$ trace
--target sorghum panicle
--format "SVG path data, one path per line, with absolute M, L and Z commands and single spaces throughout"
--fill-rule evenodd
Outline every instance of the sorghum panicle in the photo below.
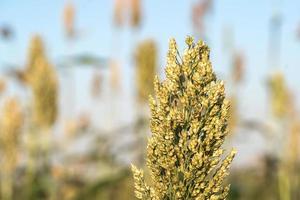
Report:
M 56 72 L 52 65 L 48 61 L 44 52 L 44 47 L 42 39 L 38 36 L 35 36 L 32 40 L 29 57 L 29 60 L 26 71 L 26 80 L 32 91 L 33 97 L 33 115 L 34 121 L 38 126 L 45 127 L 49 127 L 55 122 L 57 114 L 57 101 L 58 85 Z
M 131 0 L 131 25 L 134 27 L 138 27 L 140 25 L 141 21 L 141 0 Z
M 148 185 L 145 181 L 143 171 L 138 169 L 134 166 L 132 167 L 135 183 L 135 194 L 138 199 L 147 200 L 184 200 L 188 199 L 207 200 L 225 199 L 229 190 L 229 186 L 224 184 L 224 179 L 228 174 L 228 170 L 235 154 L 234 150 L 224 158 L 222 157 L 224 152 L 222 148 L 224 140 L 228 133 L 227 123 L 228 117 L 229 102 L 225 97 L 224 85 L 222 81 L 217 80 L 209 60 L 209 48 L 201 41 L 195 44 L 191 37 L 187 37 L 186 42 L 188 46 L 182 57 L 179 53 L 174 39 L 170 40 L 168 56 L 167 55 L 166 78 L 162 83 L 156 78 L 154 83 L 155 87 L 155 98 L 150 97 L 151 118 L 150 123 L 152 135 L 148 141 L 147 152 L 147 165 L 150 171 L 150 175 L 152 183 Z
M 75 32 L 74 28 L 75 14 L 75 8 L 72 2 L 68 2 L 65 6 L 64 8 L 63 15 L 63 20 L 64 24 L 65 32 L 68 37 L 72 37 L 73 36 Z
M 151 40 L 147 40 L 143 42 L 137 47 L 135 58 L 136 62 L 136 72 L 138 99 L 140 102 L 144 102 L 148 100 L 148 96 L 153 93 L 154 88 L 153 81 L 154 78 L 156 73 L 156 69 L 157 51 L 154 41 Z
M 34 117 L 34 121 L 40 126 L 49 127 L 55 122 L 57 114 L 57 90 L 58 86 L 57 80 L 56 73 L 52 66 L 44 58 L 40 58 L 42 59 L 37 60 L 39 67 L 33 72 L 31 82 L 32 83 L 34 114 L 33 112 Z
M 23 121 L 23 115 L 19 104 L 17 100 L 13 98 L 12 98 L 5 102 L 5 103 L 3 112 L 1 116 L 1 125 L 0 123 L 1 131 L 1 149 L 3 153 L 2 157 L 4 161 L 2 167 L 3 171 L 4 169 L 7 174 L 8 172 L 9 171 L 13 171 L 17 164 L 17 160 L 18 152 L 17 154 L 19 139 L 21 136 L 21 132 Z
M 28 59 L 26 67 L 26 77 L 27 75 L 29 76 L 32 70 L 33 70 L 36 68 L 35 63 L 36 65 L 36 60 L 40 57 L 44 57 L 44 47 L 43 42 L 40 36 L 38 35 L 34 35 L 36 36 L 33 36 L 30 42 L 29 50 Z
M 273 113 L 275 117 L 281 118 L 286 116 L 287 115 L 289 110 L 288 107 L 290 99 L 289 98 L 290 94 L 283 75 L 281 72 L 277 72 L 273 74 L 272 75 L 269 81 L 269 86 L 271 98 L 271 108 Z

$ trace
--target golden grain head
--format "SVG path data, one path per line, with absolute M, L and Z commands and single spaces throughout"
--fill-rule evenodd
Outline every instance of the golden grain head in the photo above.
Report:
M 35 70 L 31 72 L 30 77 L 30 85 L 32 90 L 33 98 L 33 118 L 36 125 L 42 127 L 50 127 L 55 122 L 57 114 L 57 106 L 58 84 L 56 72 L 52 65 L 48 63 L 45 57 L 42 57 L 38 59 L 37 58 L 35 66 L 39 66 Z
M 33 99 L 33 116 L 34 122 L 37 126 L 44 127 L 50 127 L 55 122 L 57 114 L 57 106 L 58 82 L 56 72 L 54 68 L 50 63 L 47 58 L 45 53 L 43 41 L 40 36 L 37 35 L 32 38 L 30 46 L 28 62 L 27 67 L 24 73 L 26 82 L 32 91 Z
M 5 102 L 2 115 L 1 118 L 0 131 L 1 129 L 1 143 L 2 157 L 4 158 L 5 162 L 3 166 L 4 170 L 12 170 L 15 168 L 17 161 L 17 152 L 18 148 L 19 140 L 21 136 L 23 121 L 23 115 L 19 102 L 14 98 L 10 98 Z
M 147 40 L 142 42 L 138 45 L 135 56 L 136 66 L 136 72 L 137 90 L 138 100 L 141 102 L 145 102 L 148 100 L 148 96 L 153 93 L 154 88 L 153 84 L 153 80 L 155 76 L 156 72 L 157 64 L 157 50 L 155 42 L 152 40 Z
M 289 110 L 291 110 L 287 107 L 290 105 L 290 97 L 288 86 L 287 88 L 286 82 L 282 73 L 280 72 L 273 73 L 269 81 L 269 86 L 271 101 L 271 108 L 273 113 L 275 117 L 281 118 L 287 116 Z
M 34 69 L 35 60 L 39 57 L 44 56 L 44 45 L 42 39 L 39 35 L 34 35 L 31 39 L 29 46 L 29 50 L 28 59 L 26 67 L 28 68 L 26 68 L 29 72 L 33 67 Z
M 228 117 L 229 102 L 225 97 L 225 91 L 223 82 L 217 79 L 213 71 L 209 58 L 209 48 L 201 41 L 194 43 L 193 38 L 187 37 L 186 41 L 187 47 L 181 56 L 178 51 L 175 39 L 170 39 L 169 49 L 167 57 L 167 64 L 165 69 L 166 77 L 165 81 L 159 81 L 157 77 L 154 82 L 155 87 L 155 97 L 150 97 L 150 105 L 151 113 L 150 126 L 152 134 L 148 142 L 147 151 L 147 165 L 150 171 L 152 182 L 151 186 L 144 182 L 143 172 L 132 166 L 135 181 L 136 195 L 137 199 L 156 199 L 160 200 L 165 199 L 197 199 L 201 200 L 210 199 L 225 199 L 229 190 L 229 186 L 224 185 L 224 180 L 228 173 L 229 167 L 235 155 L 235 151 L 233 151 L 222 160 L 223 151 L 222 147 L 224 140 L 228 133 L 227 123 Z

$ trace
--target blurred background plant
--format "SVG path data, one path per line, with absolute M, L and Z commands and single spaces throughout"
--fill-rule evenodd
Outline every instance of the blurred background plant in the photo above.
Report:
M 130 170 L 130 163 L 134 163 L 143 169 L 145 164 L 146 140 L 150 135 L 148 97 L 153 91 L 154 73 L 164 78 L 165 57 L 168 48 L 167 41 L 172 37 L 177 39 L 180 53 L 184 46 L 182 39 L 191 34 L 196 40 L 203 39 L 211 48 L 210 59 L 218 77 L 225 81 L 227 98 L 231 101 L 229 124 L 229 136 L 223 148 L 235 146 L 238 153 L 232 165 L 229 178 L 231 190 L 227 199 L 300 200 L 299 184 L 300 180 L 299 149 L 300 120 L 299 111 L 300 86 L 299 71 L 296 66 L 299 65 L 299 10 L 300 2 L 289 0 L 254 1 L 172 0 L 167 1 L 137 0 L 91 1 L 77 0 L 55 1 L 41 1 L 29 0 L 25 2 L 2 0 L 0 4 L 0 141 L 0 195 L 1 199 L 66 199 L 134 199 L 133 181 Z

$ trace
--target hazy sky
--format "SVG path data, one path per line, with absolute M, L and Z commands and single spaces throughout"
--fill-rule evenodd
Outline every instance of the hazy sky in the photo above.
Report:
M 20 64 L 26 61 L 27 50 L 30 37 L 35 33 L 41 34 L 45 40 L 49 56 L 56 62 L 64 55 L 75 53 L 89 53 L 106 57 L 118 57 L 124 65 L 131 65 L 133 44 L 140 40 L 147 38 L 154 38 L 159 45 L 160 59 L 160 67 L 164 66 L 169 37 L 174 37 L 183 48 L 185 35 L 192 35 L 191 16 L 191 4 L 196 1 L 180 0 L 143 0 L 143 23 L 140 30 L 134 31 L 127 27 L 117 30 L 112 26 L 113 6 L 113 0 L 74 0 L 76 11 L 76 25 L 82 37 L 71 44 L 65 40 L 63 32 L 62 13 L 65 1 L 59 0 L 28 0 L 24 1 L 10 0 L 0 0 L 0 24 L 10 24 L 14 29 L 17 37 L 11 42 L 0 41 L 0 63 L 11 63 Z M 296 34 L 297 25 L 300 21 L 300 1 L 294 0 L 285 1 L 263 0 L 242 1 L 238 0 L 215 0 L 212 12 L 207 21 L 207 34 L 212 53 L 211 54 L 213 64 L 220 76 L 225 80 L 229 74 L 228 52 L 224 51 L 224 32 L 229 30 L 236 51 L 242 51 L 246 57 L 246 79 L 244 92 L 249 97 L 259 104 L 256 108 L 260 110 L 264 105 L 259 97 L 265 96 L 264 79 L 272 68 L 268 59 L 268 46 L 270 33 L 270 21 L 273 9 L 277 7 L 283 18 L 281 45 L 282 49 L 279 67 L 283 70 L 287 77 L 290 86 L 300 94 L 299 66 L 300 62 L 300 41 L 297 41 Z M 275 7 L 274 2 L 279 2 Z

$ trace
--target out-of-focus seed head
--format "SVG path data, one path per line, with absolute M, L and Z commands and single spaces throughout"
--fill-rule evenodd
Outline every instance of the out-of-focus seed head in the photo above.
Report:
M 102 74 L 98 73 L 95 73 L 92 80 L 91 85 L 91 95 L 96 98 L 97 97 L 100 95 L 101 91 L 101 87 L 103 79 Z
M 141 22 L 141 0 L 131 0 L 131 24 L 133 27 L 137 27 L 140 26 Z
M 135 55 L 136 65 L 136 75 L 137 87 L 138 99 L 141 103 L 147 101 L 150 94 L 153 94 L 154 87 L 153 84 L 153 80 L 156 73 L 157 63 L 157 50 L 154 41 L 150 40 L 147 40 L 138 45 Z
M 213 4 L 213 0 L 200 0 L 202 1 L 198 1 L 193 5 L 192 12 L 192 21 L 194 30 L 198 33 L 202 34 L 205 30 L 204 24 L 205 16 L 211 8 Z
M 121 79 L 120 66 L 119 62 L 116 60 L 112 60 L 110 63 L 110 84 L 112 88 L 112 89 L 116 90 L 120 89 L 121 80 L 119 79 Z
M 3 78 L 1 79 L 0 80 L 0 95 L 4 93 L 6 89 L 6 82 Z
M 34 121 L 38 126 L 43 127 L 49 127 L 53 125 L 56 119 L 57 113 L 57 106 L 58 84 L 55 70 L 48 62 L 44 56 L 36 60 L 36 65 L 38 66 L 32 73 L 30 77 L 30 83 L 33 95 L 33 117 Z
M 29 50 L 28 59 L 26 67 L 26 72 L 24 73 L 29 73 L 36 68 L 35 65 L 36 61 L 39 57 L 43 57 L 44 55 L 44 45 L 42 39 L 39 35 L 34 35 L 31 39 L 29 47 Z
M 17 154 L 19 140 L 21 136 L 23 121 L 23 116 L 21 108 L 18 101 L 14 98 L 10 98 L 12 99 L 9 99 L 5 102 L 1 117 L 1 122 L 0 126 L 1 130 L 0 134 L 1 144 L 1 149 L 3 153 L 2 155 L 2 159 L 4 159 L 3 166 L 4 170 L 12 170 L 16 167 L 18 152 Z
M 290 126 L 290 132 L 289 136 L 287 140 L 287 144 L 285 153 L 287 162 L 293 167 L 296 167 L 299 163 L 299 148 L 300 130 L 300 119 L 298 118 L 294 118 L 296 119 L 291 119 Z
M 65 32 L 68 37 L 70 37 L 74 36 L 75 30 L 74 26 L 75 20 L 75 8 L 72 2 L 70 0 L 65 6 L 63 12 L 63 20 Z
M 232 96 L 230 99 L 229 117 L 228 124 L 229 131 L 231 134 L 234 133 L 235 130 L 238 124 L 238 111 L 237 98 L 236 96 Z
M 288 108 L 290 100 L 290 94 L 283 75 L 281 72 L 277 72 L 271 75 L 269 82 L 269 88 L 271 100 L 271 108 L 273 113 L 275 117 L 281 118 L 287 116 L 289 110 Z
M 126 7 L 126 2 L 123 0 L 115 0 L 114 5 L 114 24 L 118 27 L 123 25 L 124 23 L 124 10 Z
M 244 74 L 244 66 L 245 62 L 244 57 L 241 53 L 237 53 L 234 55 L 233 62 L 232 73 L 233 81 L 236 83 L 238 83 L 242 81 Z
M 124 25 L 129 20 L 130 25 L 133 27 L 139 27 L 141 23 L 141 13 L 142 15 L 141 6 L 141 0 L 115 0 L 114 7 L 114 22 L 115 26 L 119 27 Z
M 50 127 L 55 122 L 57 114 L 57 106 L 58 82 L 56 72 L 53 66 L 49 62 L 46 56 L 43 42 L 40 36 L 34 36 L 31 42 L 28 63 L 24 73 L 25 73 L 25 79 L 32 92 L 33 98 L 33 119 L 35 124 L 40 127 Z

